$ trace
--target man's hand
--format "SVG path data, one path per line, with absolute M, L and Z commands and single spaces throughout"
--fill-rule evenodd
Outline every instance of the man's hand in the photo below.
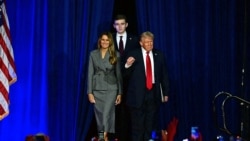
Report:
M 168 96 L 164 96 L 163 99 L 162 103 L 163 102 L 168 102 Z
M 130 57 L 127 59 L 126 66 L 129 67 L 134 63 L 135 60 L 134 57 Z

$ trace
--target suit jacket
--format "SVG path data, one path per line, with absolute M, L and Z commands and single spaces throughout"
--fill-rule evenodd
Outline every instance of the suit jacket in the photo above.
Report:
M 138 37 L 135 36 L 131 34 L 127 33 L 127 37 L 125 45 L 125 49 L 122 56 L 121 57 L 121 64 L 123 64 L 127 61 L 125 60 L 127 57 L 128 52 L 129 52 L 133 50 L 133 49 L 140 48 L 139 40 Z M 116 37 L 117 33 L 114 33 L 113 36 L 114 44 L 117 51 L 119 51 L 118 44 L 119 46 L 119 42 L 117 43 Z M 122 71 L 123 73 L 123 70 Z
M 111 65 L 109 61 L 110 54 L 107 52 L 103 60 L 101 57 L 101 54 L 99 49 L 95 49 L 97 50 L 94 50 L 90 53 L 88 69 L 88 78 L 87 89 L 88 87 L 87 93 L 93 93 L 94 90 L 118 90 L 118 94 L 122 94 L 122 78 L 120 64 L 120 57 L 119 52 L 117 52 L 117 56 L 118 60 L 116 64 L 117 65 Z
M 141 48 L 139 48 L 129 53 L 128 56 L 131 56 L 135 58 L 135 63 L 134 61 L 133 65 L 126 69 L 125 64 L 123 65 L 126 71 L 125 72 L 129 77 L 128 87 L 127 96 L 127 105 L 131 107 L 139 107 L 143 104 L 146 88 L 146 78 L 145 69 L 142 51 Z M 155 49 L 153 49 L 154 71 L 155 82 L 154 85 L 154 94 L 158 104 L 162 101 L 161 95 L 166 96 L 168 95 L 169 88 L 168 75 L 167 69 L 164 56 L 163 53 Z

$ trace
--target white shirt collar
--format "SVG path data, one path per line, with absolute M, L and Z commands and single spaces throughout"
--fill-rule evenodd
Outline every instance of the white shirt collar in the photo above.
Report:
M 143 47 L 141 47 L 143 55 L 144 54 L 148 53 L 147 52 Z M 152 54 L 152 50 L 148 52 L 150 53 L 148 54 Z
M 117 33 L 116 35 L 118 39 L 118 36 L 120 39 L 120 36 L 123 36 L 123 38 L 127 36 L 127 32 L 126 31 L 122 34 Z

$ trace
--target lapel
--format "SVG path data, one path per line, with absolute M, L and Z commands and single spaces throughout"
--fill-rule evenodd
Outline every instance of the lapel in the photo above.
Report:
M 125 51 L 128 50 L 130 50 L 131 44 L 131 42 L 133 39 L 131 35 L 127 33 L 127 37 L 125 47 Z
M 100 49 L 99 48 L 96 54 L 97 58 L 98 58 L 97 61 L 100 67 L 100 69 L 104 70 L 105 71 L 107 67 L 107 66 L 109 63 L 109 59 L 110 55 L 108 51 L 106 53 L 104 57 L 105 58 L 102 58 Z
M 158 66 L 157 68 L 158 63 L 157 65 L 158 61 L 159 63 L 158 59 L 158 55 L 157 52 L 153 49 L 152 51 L 153 55 L 154 67 L 155 76 L 156 74 Z
M 129 34 L 127 34 L 127 37 L 125 45 L 125 50 L 128 50 L 128 47 L 131 45 L 129 45 L 131 38 Z
M 118 43 L 116 39 L 117 33 L 113 34 L 114 45 L 117 51 L 118 49 L 119 51 L 118 47 Z

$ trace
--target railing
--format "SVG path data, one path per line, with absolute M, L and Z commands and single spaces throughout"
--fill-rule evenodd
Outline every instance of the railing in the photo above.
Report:
M 240 106 L 244 106 L 244 108 L 248 110 L 246 111 L 249 112 L 250 102 L 241 98 L 237 96 L 233 96 L 232 94 L 225 92 L 221 91 L 223 92 L 219 92 L 214 98 L 212 102 L 213 105 L 214 119 L 216 127 L 222 131 L 230 135 L 234 135 L 231 130 L 228 129 L 228 125 L 226 121 L 225 106 L 225 104 L 231 100 L 237 100 L 235 101 L 239 102 Z M 221 105 L 221 109 L 222 123 L 223 124 L 222 127 L 219 125 L 218 118 L 218 109 L 216 107 L 218 103 L 219 98 L 221 98 L 222 102 Z M 243 129 L 244 123 L 245 122 L 241 121 L 241 126 L 240 124 L 241 130 L 241 135 L 243 138 L 244 127 Z M 249 123 L 245 123 L 247 124 L 248 127 L 249 125 Z M 247 113 L 249 117 L 249 114 L 250 113 Z M 248 117 L 247 117 L 248 120 L 250 118 Z

